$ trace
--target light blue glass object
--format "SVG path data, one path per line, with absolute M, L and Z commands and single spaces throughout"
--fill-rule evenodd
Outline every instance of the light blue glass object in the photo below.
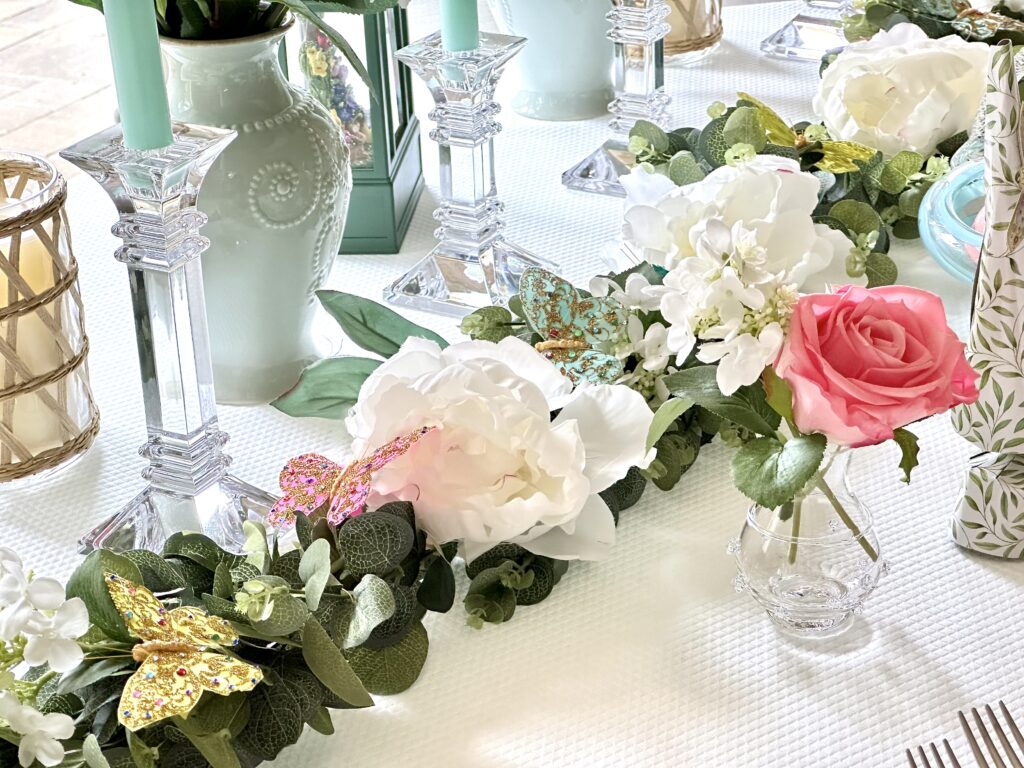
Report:
M 974 249 L 975 253 L 980 252 L 984 236 L 973 228 L 974 220 L 983 207 L 985 195 L 984 164 L 981 160 L 961 165 L 933 185 L 926 194 L 919 210 L 920 233 L 924 246 L 933 257 L 947 272 L 968 283 L 974 282 L 978 262 L 968 253 L 968 248 Z

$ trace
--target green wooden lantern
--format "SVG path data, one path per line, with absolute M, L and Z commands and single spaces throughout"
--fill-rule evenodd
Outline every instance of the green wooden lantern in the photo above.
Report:
M 310 22 L 299 22 L 288 38 L 285 64 L 291 80 L 309 89 L 339 121 L 350 150 L 354 186 L 340 253 L 396 253 L 401 246 L 423 187 L 419 124 L 413 112 L 411 72 L 395 58 L 395 52 L 409 43 L 406 10 L 397 7 L 377 14 L 357 15 L 329 10 L 330 4 L 310 2 L 309 6 L 320 14 L 346 38 L 365 65 L 379 97 L 376 101 L 342 55 Z

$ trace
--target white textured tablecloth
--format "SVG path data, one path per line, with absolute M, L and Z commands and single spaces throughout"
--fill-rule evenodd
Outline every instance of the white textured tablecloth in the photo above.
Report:
M 311 733 L 280 757 L 276 766 L 429 766 L 497 768 L 644 766 L 795 768 L 901 765 L 905 745 L 956 733 L 956 709 L 1003 697 L 1024 716 L 1024 670 L 1022 659 L 1024 565 L 966 555 L 949 541 L 948 522 L 969 447 L 939 418 L 923 426 L 922 464 L 909 488 L 899 486 L 895 470 L 869 487 L 884 555 L 894 566 L 850 634 L 822 644 L 798 644 L 780 637 L 750 598 L 732 591 L 733 562 L 724 548 L 741 527 L 746 503 L 729 481 L 727 449 L 710 446 L 672 494 L 649 488 L 641 504 L 623 515 L 617 547 L 606 562 L 574 566 L 547 602 L 519 610 L 510 624 L 476 631 L 466 627 L 460 605 L 447 615 L 428 617 L 431 651 L 419 682 L 401 696 L 381 698 L 372 710 L 337 713 L 333 739 Z M 92 341 L 91 367 L 103 428 L 93 449 L 70 470 L 33 488 L 0 491 L 0 544 L 15 547 L 39 573 L 65 577 L 77 563 L 76 536 L 129 500 L 143 486 L 136 448 L 146 438 L 125 270 L 112 259 L 114 210 L 96 185 L 81 177 L 71 184 L 70 213 Z M 508 205 L 509 238 L 564 265 L 567 276 L 579 280 L 591 273 L 601 245 L 616 235 L 621 202 L 562 190 L 558 175 L 605 139 L 604 121 L 542 124 L 507 113 L 497 147 L 499 192 Z M 727 8 L 721 51 L 697 67 L 667 72 L 677 124 L 703 125 L 707 103 L 746 90 L 773 105 L 791 121 L 808 117 L 816 67 L 761 58 L 756 43 L 795 13 L 797 3 Z M 343 457 L 347 440 L 339 423 L 289 418 L 269 408 L 223 408 L 221 414 L 238 475 L 272 489 L 282 461 L 300 452 L 319 451 Z M 379 297 L 381 288 L 432 246 L 435 147 L 425 138 L 428 187 L 400 256 L 341 257 L 329 286 Z M 939 272 L 917 247 L 898 250 L 904 279 L 939 290 L 964 328 L 968 289 Z M 455 337 L 451 321 L 410 312 L 412 318 Z M 421 115 L 428 108 L 425 90 L 416 91 Z

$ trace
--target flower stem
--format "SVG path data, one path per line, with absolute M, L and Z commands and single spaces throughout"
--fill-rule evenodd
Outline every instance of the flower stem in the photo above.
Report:
M 878 557 L 878 553 L 863 535 L 859 527 L 847 513 L 839 500 L 823 478 L 818 481 L 817 486 L 831 503 L 837 514 L 872 561 L 877 561 Z
M 796 498 L 793 502 L 793 513 L 792 536 L 792 540 L 789 547 L 788 560 L 791 565 L 795 563 L 796 558 L 798 541 L 800 528 L 802 504 L 802 499 Z

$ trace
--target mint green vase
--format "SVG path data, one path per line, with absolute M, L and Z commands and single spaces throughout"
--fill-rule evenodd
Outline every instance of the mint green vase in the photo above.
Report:
M 613 43 L 606 37 L 611 25 L 605 16 L 613 7 L 610 0 L 488 0 L 492 12 L 502 32 L 527 38 L 528 43 L 513 63 L 518 72 L 520 89 L 513 98 L 511 106 L 518 113 L 531 118 L 546 120 L 575 120 L 604 115 L 615 94 L 612 85 Z
M 338 127 L 318 101 L 286 80 L 279 65 L 278 51 L 288 27 L 245 38 L 209 41 L 161 39 L 167 69 L 170 110 L 174 120 L 232 129 L 239 134 L 210 169 L 198 200 L 198 208 L 210 218 L 201 231 L 212 243 L 202 259 L 217 401 L 249 405 L 268 402 L 291 387 L 315 354 L 310 330 L 316 307 L 315 293 L 329 270 L 340 245 L 352 185 L 348 150 Z

